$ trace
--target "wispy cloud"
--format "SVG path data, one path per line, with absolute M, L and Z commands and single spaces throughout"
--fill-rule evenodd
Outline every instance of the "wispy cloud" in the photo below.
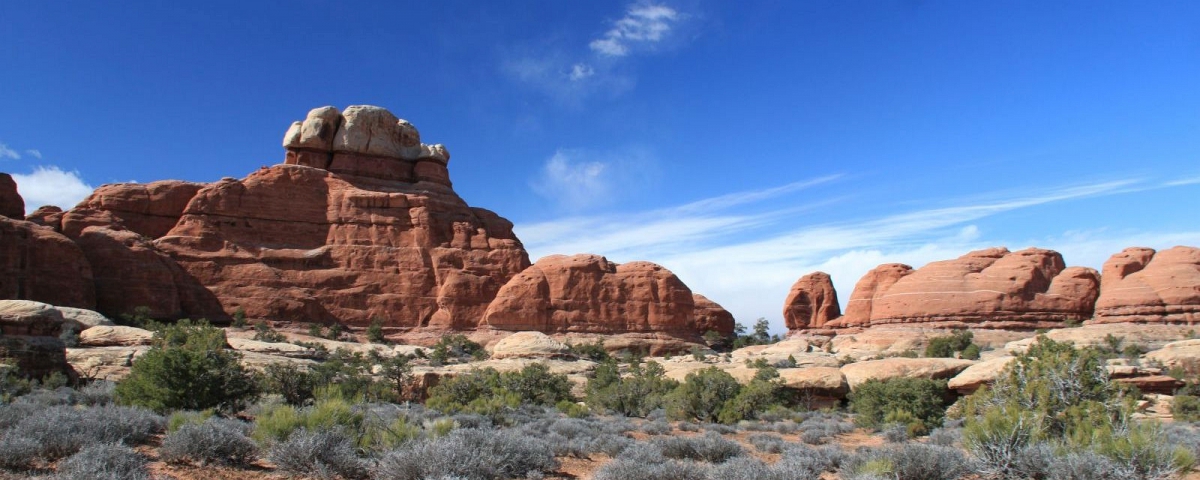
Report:
M 599 253 L 615 261 L 650 260 L 670 268 L 694 289 L 723 304 L 743 322 L 762 316 L 777 321 L 786 291 L 799 276 L 819 269 L 831 274 L 844 304 L 855 283 L 866 271 L 882 263 L 899 262 L 919 267 L 931 261 L 957 257 L 970 250 L 1004 244 L 1014 249 L 1035 246 L 1059 249 L 1072 265 L 1100 266 L 1104 259 L 1128 245 L 1142 244 L 1153 246 L 1171 242 L 1200 244 L 1200 232 L 1152 233 L 1098 235 L 1085 241 L 1075 238 L 1013 239 L 982 230 L 977 222 L 1000 213 L 1077 199 L 1130 193 L 1155 187 L 1140 180 L 1113 181 L 992 195 L 985 198 L 949 199 L 943 207 L 922 208 L 843 221 L 792 227 L 803 223 L 807 213 L 821 210 L 846 199 L 807 190 L 838 183 L 839 176 L 828 176 L 772 188 L 718 196 L 666 209 L 631 214 L 570 217 L 555 221 L 516 225 L 516 229 L 534 259 L 548 254 Z
M 620 195 L 624 195 L 648 183 L 656 172 L 656 159 L 647 151 L 633 148 L 618 152 L 601 152 L 579 149 L 560 149 L 545 162 L 538 176 L 530 184 L 536 193 L 552 201 L 563 211 L 576 212 L 598 206 L 610 204 Z
M 1195 177 L 1185 178 L 1166 182 L 1162 185 L 1167 186 L 1179 186 L 1200 184 L 1200 175 Z
M 55 205 L 65 209 L 71 208 L 94 191 L 94 187 L 86 183 L 81 177 L 79 171 L 65 171 L 56 166 L 37 166 L 30 174 L 12 174 L 18 190 L 25 202 L 27 213 L 31 212 L 40 206 L 49 205 Z
M 514 80 L 550 96 L 567 106 L 578 107 L 586 98 L 622 95 L 634 87 L 637 79 L 623 60 L 630 56 L 658 52 L 670 45 L 679 45 L 677 30 L 687 23 L 687 15 L 668 5 L 659 3 L 636 3 L 626 7 L 624 16 L 611 22 L 603 34 L 573 48 L 563 48 L 559 42 L 549 46 L 506 49 L 500 69 Z
M 15 160 L 21 158 L 20 153 L 8 147 L 6 144 L 0 143 L 0 159 L 6 158 Z
M 598 54 L 613 57 L 622 57 L 628 55 L 632 49 L 655 44 L 665 39 L 681 16 L 676 10 L 665 5 L 644 4 L 630 6 L 625 16 L 615 21 L 610 29 L 602 37 L 592 40 L 589 44 L 590 49 Z
M 42 159 L 42 154 L 40 150 L 34 149 L 28 149 L 24 151 L 28 155 L 38 159 Z

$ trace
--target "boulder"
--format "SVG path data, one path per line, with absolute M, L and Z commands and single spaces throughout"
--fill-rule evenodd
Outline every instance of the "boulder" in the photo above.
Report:
M 24 200 L 18 192 L 17 185 L 9 173 L 0 173 L 0 216 L 6 217 L 17 220 L 25 220 L 25 207 Z
M 962 395 L 969 395 L 982 386 L 990 384 L 996 380 L 1003 371 L 1016 357 L 1006 356 L 983 361 L 970 366 L 948 381 L 948 388 L 956 391 Z
M 76 378 L 75 372 L 68 363 L 65 354 L 65 345 L 58 337 L 12 335 L 6 334 L 0 337 L 0 359 L 6 359 L 5 363 L 16 366 L 16 373 L 26 378 L 39 379 L 58 372 L 70 379 Z
M 844 316 L 825 325 L 829 327 L 862 327 L 870 325 L 874 301 L 881 296 L 893 285 L 902 278 L 912 273 L 912 267 L 904 264 L 892 263 L 878 266 L 867 273 L 857 282 L 848 302 Z
M 0 217 L 0 298 L 9 299 L 32 300 L 56 305 L 83 308 L 95 308 L 95 291 L 91 266 L 79 246 L 66 237 L 50 229 L 30 222 Z
M 871 272 L 859 282 L 864 292 L 853 294 L 846 318 L 834 324 L 841 327 L 892 324 L 922 324 L 932 326 L 970 326 L 976 328 L 1027 329 L 1061 327 L 1067 322 L 1079 322 L 1090 318 L 1099 290 L 1099 274 L 1091 269 L 1076 267 L 1067 268 L 1058 252 L 1033 248 L 1012 252 L 1002 247 L 971 252 L 957 259 L 931 263 L 915 271 L 906 272 L 903 265 L 889 265 Z M 869 306 L 857 304 L 869 301 Z
M 841 372 L 845 375 L 851 389 L 856 388 L 863 383 L 872 379 L 884 380 L 892 378 L 913 378 L 950 379 L 977 362 L 968 360 L 941 358 L 890 358 L 879 360 L 875 360 L 852 363 L 841 367 Z
M 835 290 L 830 276 L 823 272 L 814 272 L 800 278 L 792 287 L 785 301 L 783 312 L 785 323 L 789 330 L 800 330 L 814 328 L 824 328 L 826 324 L 841 316 L 840 308 Z
M 1118 383 L 1129 385 L 1136 387 L 1141 394 L 1173 395 L 1176 390 L 1184 386 L 1185 382 L 1169 376 L 1163 375 L 1147 375 L 1125 378 L 1120 378 L 1113 380 Z
M 711 331 L 717 333 L 723 337 L 729 336 L 733 331 L 736 323 L 733 315 L 717 303 L 698 293 L 693 293 L 693 300 L 694 309 L 693 314 L 696 331 L 703 334 Z
M 535 331 L 527 331 L 513 334 L 499 341 L 491 347 L 491 357 L 496 359 L 513 358 L 558 358 L 572 356 L 568 346 L 551 338 L 543 333 Z
M 154 332 L 134 327 L 116 325 L 118 326 L 98 326 L 86 329 L 79 333 L 79 345 L 83 347 L 129 346 L 149 345 L 154 337 Z
M 1200 322 L 1200 248 L 1179 246 L 1158 252 L 1147 248 L 1129 248 L 1111 257 L 1104 265 L 1102 289 L 1096 304 L 1094 323 L 1116 323 L 1129 322 L 1152 323 L 1178 323 L 1191 324 Z
M 116 381 L 128 375 L 133 361 L 149 350 L 149 346 L 114 346 L 112 347 L 68 348 L 65 353 L 66 360 L 81 378 L 90 379 Z
M 69 307 L 55 307 L 67 322 L 77 324 L 79 331 L 98 326 L 111 326 L 116 324 L 100 313 L 91 310 Z
M 62 333 L 66 321 L 60 311 L 51 305 L 27 300 L 0 300 L 0 334 L 5 335 L 39 336 L 56 337 Z M 76 326 L 77 331 L 82 329 Z
M 779 369 L 780 379 L 785 388 L 796 391 L 803 395 L 810 395 L 835 399 L 843 399 L 850 390 L 850 387 L 846 377 L 838 367 L 830 367 L 812 367 Z
M 503 287 L 485 313 L 481 325 L 500 330 L 534 330 L 549 333 L 582 332 L 594 333 L 661 332 L 699 338 L 700 330 L 696 323 L 694 297 L 689 288 L 667 269 L 649 262 L 634 262 L 616 264 L 599 255 L 551 255 L 541 259 L 535 264 L 517 275 Z M 723 336 L 731 335 L 732 331 L 720 331 Z
M 1190 339 L 1165 344 L 1160 348 L 1144 354 L 1142 359 L 1158 363 L 1167 368 L 1182 368 L 1188 371 L 1200 371 L 1200 339 Z
M 310 359 L 281 355 L 277 355 L 253 351 L 242 351 L 239 363 L 244 367 L 256 370 L 262 370 L 271 365 L 284 365 L 290 368 L 295 368 L 305 370 L 318 365 L 318 362 Z

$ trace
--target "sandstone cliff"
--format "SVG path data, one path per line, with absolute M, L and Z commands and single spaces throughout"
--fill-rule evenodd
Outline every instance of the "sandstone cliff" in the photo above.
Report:
M 1158 252 L 1147 248 L 1128 248 L 1110 258 L 1104 265 L 1101 290 L 1097 302 L 1094 323 L 1136 322 L 1173 323 L 1200 323 L 1200 248 L 1179 246 Z

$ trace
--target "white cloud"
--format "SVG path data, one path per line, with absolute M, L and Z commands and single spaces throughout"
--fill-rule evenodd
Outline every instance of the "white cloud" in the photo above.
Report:
M 49 205 L 55 205 L 65 209 L 71 208 L 93 192 L 94 188 L 82 180 L 78 171 L 64 171 L 56 166 L 36 166 L 31 174 L 12 174 L 18 189 L 25 202 L 27 213 L 31 212 L 40 206 Z
M 587 64 L 579 63 L 573 66 L 568 76 L 573 81 L 579 81 L 595 75 L 595 71 L 593 67 Z
M 831 274 L 843 305 L 862 274 L 882 263 L 906 263 L 917 268 L 931 261 L 955 258 L 971 250 L 1006 244 L 1012 250 L 1033 246 L 1061 251 L 1069 264 L 1098 268 L 1108 256 L 1134 244 L 1159 248 L 1180 244 L 1200 245 L 1200 232 L 1152 232 L 1076 234 L 1053 238 L 1013 239 L 984 233 L 975 222 L 1000 213 L 1074 199 L 1129 193 L 1153 188 L 1138 180 L 1095 183 L 946 202 L 950 207 L 918 209 L 830 223 L 791 227 L 803 223 L 804 214 L 842 200 L 828 195 L 808 195 L 817 199 L 788 208 L 764 208 L 753 204 L 838 180 L 836 175 L 767 189 L 717 196 L 676 207 L 633 214 L 576 217 L 515 227 L 534 260 L 548 254 L 598 253 L 618 262 L 648 260 L 667 266 L 694 290 L 726 306 L 743 324 L 761 316 L 772 320 L 777 331 L 782 331 L 780 311 L 789 286 L 802 275 L 819 270 Z
M 1200 176 L 1196 176 L 1198 177 L 1185 178 L 1177 180 L 1165 182 L 1163 185 L 1166 186 L 1179 186 L 1200 184 Z
M 0 159 L 5 158 L 16 160 L 21 158 L 20 153 L 8 147 L 6 144 L 0 143 Z
M 28 149 L 24 151 L 27 154 L 38 159 L 42 159 L 42 154 L 40 150 L 34 149 Z
M 645 184 L 654 172 L 656 161 L 649 153 L 634 149 L 616 153 L 603 153 L 584 150 L 560 149 L 545 162 L 539 175 L 531 184 L 534 191 L 540 195 L 554 201 L 561 210 L 578 211 L 601 205 L 610 204 L 620 195 L 630 193 L 633 189 Z
M 643 4 L 631 6 L 624 17 L 614 22 L 612 28 L 605 33 L 602 37 L 595 39 L 588 44 L 591 50 L 601 55 L 613 57 L 620 57 L 628 55 L 632 49 L 639 46 L 650 45 L 664 40 L 681 16 L 677 11 L 664 5 Z

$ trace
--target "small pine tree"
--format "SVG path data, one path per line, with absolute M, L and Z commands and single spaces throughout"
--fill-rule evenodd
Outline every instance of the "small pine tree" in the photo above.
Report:
M 374 343 L 386 343 L 386 339 L 383 330 L 383 321 L 378 318 L 374 318 L 367 330 L 367 337 L 369 342 Z

